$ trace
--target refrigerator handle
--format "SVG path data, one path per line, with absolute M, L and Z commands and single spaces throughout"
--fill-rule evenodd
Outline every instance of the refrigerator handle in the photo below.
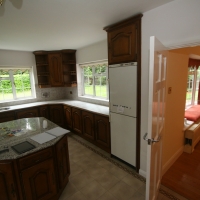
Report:
M 109 111 L 109 122 L 111 122 L 111 115 Z

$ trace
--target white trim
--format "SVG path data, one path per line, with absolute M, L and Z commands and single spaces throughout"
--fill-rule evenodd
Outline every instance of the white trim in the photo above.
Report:
M 193 41 L 195 42 L 186 43 L 188 42 L 179 43 L 177 44 L 167 45 L 165 46 L 169 49 L 167 50 L 175 49 L 184 48 L 191 47 L 200 46 L 200 41 Z
M 184 146 L 182 146 L 171 158 L 167 161 L 165 165 L 162 166 L 162 177 L 166 172 L 174 163 L 180 156 L 183 152 L 184 148 Z
M 82 67 L 83 65 L 87 65 L 100 64 L 104 64 L 102 63 L 107 62 L 108 64 L 108 59 L 104 59 L 104 60 L 90 61 L 92 62 L 79 63 L 79 66 Z
M 141 169 L 139 169 L 139 174 L 145 178 L 146 178 L 146 172 Z

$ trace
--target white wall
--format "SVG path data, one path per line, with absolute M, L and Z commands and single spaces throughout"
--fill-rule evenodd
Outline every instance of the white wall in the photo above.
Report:
M 100 42 L 77 50 L 76 57 L 76 62 L 79 64 L 87 62 L 102 60 L 108 59 L 107 42 L 107 40 L 105 40 Z M 107 34 L 105 31 L 105 35 Z
M 33 53 L 32 52 L 20 51 L 4 50 L 0 50 L 0 67 L 3 66 L 28 66 L 32 67 L 33 65 L 34 74 L 36 78 L 35 79 L 35 83 L 37 83 L 36 71 L 35 58 Z
M 147 12 L 143 13 L 142 24 L 142 89 L 141 93 L 142 97 L 141 108 L 141 161 L 141 172 L 146 172 L 146 148 L 147 144 L 142 138 L 143 134 L 147 132 L 147 126 L 148 118 L 147 120 L 148 104 L 148 72 L 149 50 L 149 40 L 150 36 L 156 36 L 164 45 L 168 47 L 187 46 L 187 44 L 200 44 L 200 25 L 199 27 L 200 14 L 199 10 L 200 6 L 200 0 L 176 0 L 152 10 Z

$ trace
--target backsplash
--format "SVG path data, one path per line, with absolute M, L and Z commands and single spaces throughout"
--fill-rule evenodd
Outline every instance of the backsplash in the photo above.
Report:
M 66 87 L 61 87 L 43 88 L 39 88 L 37 84 L 35 88 L 36 92 L 36 98 L 32 99 L 12 101 L 13 102 L 0 103 L 0 107 L 10 106 L 36 102 L 46 101 L 59 100 L 63 99 L 70 100 L 77 100 L 85 102 L 92 103 L 100 105 L 108 106 L 108 103 L 109 102 L 100 100 L 87 98 L 82 97 L 78 97 L 77 88 L 75 87 L 70 88 Z

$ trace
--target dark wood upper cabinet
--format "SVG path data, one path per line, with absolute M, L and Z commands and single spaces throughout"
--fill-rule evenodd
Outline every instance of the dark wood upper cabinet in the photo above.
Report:
M 95 139 L 94 130 L 94 114 L 90 112 L 84 111 L 82 111 L 82 122 L 83 128 L 82 130 L 83 136 L 89 139 L 95 140 L 93 139 Z
M 76 61 L 76 50 L 70 49 L 63 49 L 65 50 L 51 51 L 36 51 L 32 53 L 35 55 L 37 74 L 38 81 L 38 85 L 40 88 L 51 87 L 76 87 L 77 85 Z
M 38 117 L 39 116 L 37 106 L 36 108 L 28 109 L 22 109 L 18 111 L 16 111 L 16 113 L 17 119 L 26 118 Z
M 77 133 L 82 135 L 82 119 L 81 110 L 76 108 L 72 108 L 72 122 L 73 130 Z
M 1 186 L 0 193 L 0 199 L 3 200 L 15 200 L 19 199 L 18 195 L 18 191 L 15 180 L 13 170 L 14 170 L 12 166 L 12 162 L 8 161 L 9 162 L 1 162 L 0 165 L 0 188 Z
M 140 15 L 133 17 L 123 21 L 110 26 L 103 28 L 107 31 L 108 45 L 108 63 L 110 64 L 114 64 L 128 62 L 138 62 L 138 59 L 140 59 L 141 43 L 141 19 L 142 15 L 140 13 Z
M 66 128 L 72 129 L 72 108 L 69 106 L 65 105 L 64 108 L 64 112 L 65 124 Z
M 49 64 L 50 78 L 51 86 L 56 87 L 60 87 L 64 85 L 63 80 L 63 75 L 62 64 L 62 60 L 61 53 L 56 53 L 52 54 L 49 54 L 48 56 Z

